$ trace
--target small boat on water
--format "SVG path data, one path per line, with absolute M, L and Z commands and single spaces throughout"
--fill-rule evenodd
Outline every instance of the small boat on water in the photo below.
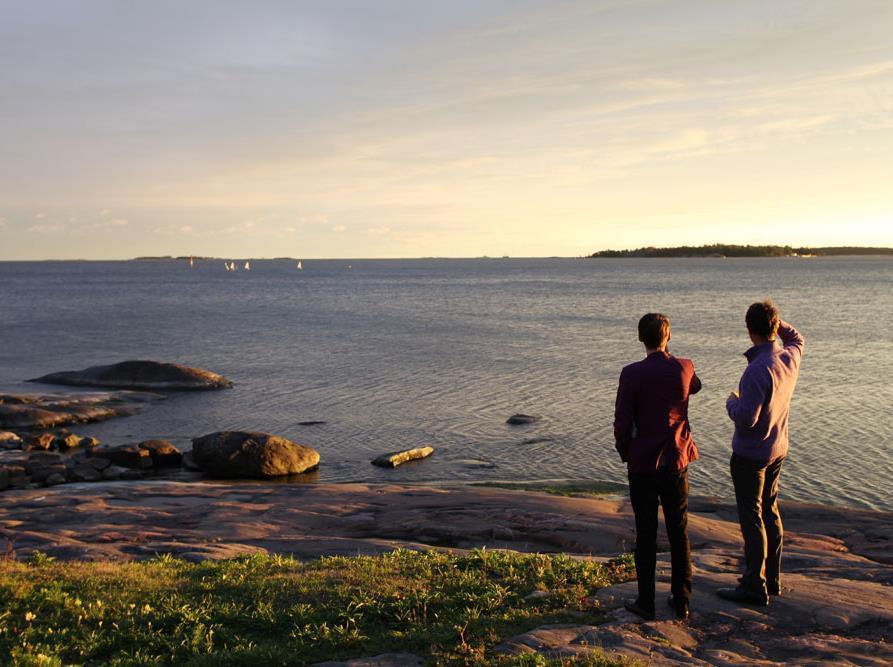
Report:
M 194 259 L 191 255 L 189 258 L 189 267 L 191 270 L 194 266 Z
M 244 270 L 246 270 L 246 271 L 250 270 L 250 261 L 246 261 L 244 265 Z
M 302 262 L 299 260 L 296 265 L 296 269 L 299 270 L 303 270 Z

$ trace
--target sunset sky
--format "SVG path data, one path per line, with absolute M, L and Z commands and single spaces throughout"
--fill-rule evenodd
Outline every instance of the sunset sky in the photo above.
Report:
M 824 245 L 893 245 L 893 1 L 744 2 L 684 1 L 369 0 L 312 2 L 230 1 L 0 1 L 0 259 L 59 258 L 124 258 L 148 254 L 323 257 L 512 256 L 582 255 L 601 249 L 722 242 Z

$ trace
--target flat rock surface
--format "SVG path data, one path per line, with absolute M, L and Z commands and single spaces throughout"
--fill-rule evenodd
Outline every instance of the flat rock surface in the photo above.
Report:
M 109 365 L 94 366 L 83 370 L 52 373 L 29 381 L 37 383 L 156 390 L 198 390 L 228 388 L 233 385 L 228 379 L 216 373 L 202 369 L 171 363 L 148 360 L 132 360 Z
M 54 428 L 60 426 L 81 423 L 101 421 L 113 418 L 135 414 L 148 402 L 162 399 L 163 396 L 141 392 L 117 391 L 68 394 L 0 394 L 0 428 L 29 430 Z
M 353 555 L 379 553 L 397 548 L 506 548 L 530 552 L 562 552 L 581 557 L 610 556 L 631 550 L 634 539 L 632 513 L 625 498 L 575 498 L 483 487 L 437 487 L 353 484 L 186 483 L 148 480 L 137 484 L 108 482 L 5 492 L 0 510 L 0 530 L 11 539 L 20 558 L 36 548 L 59 558 L 125 561 L 169 552 L 190 560 L 230 557 L 251 552 L 275 552 L 310 558 L 326 554 Z M 658 620 L 643 623 L 622 609 L 622 600 L 636 596 L 634 581 L 592 592 L 591 603 L 611 610 L 613 620 L 599 626 L 543 627 L 506 640 L 501 648 L 508 653 L 535 652 L 554 657 L 582 654 L 595 647 L 658 664 L 889 664 L 893 659 L 893 564 L 893 514 L 791 503 L 782 504 L 786 531 L 783 594 L 767 608 L 753 608 L 721 600 L 713 594 L 717 587 L 734 585 L 740 565 L 742 547 L 733 508 L 714 500 L 696 499 L 690 519 L 695 577 L 691 622 L 683 624 L 673 620 L 664 600 L 669 591 L 669 567 L 665 553 L 658 563 Z

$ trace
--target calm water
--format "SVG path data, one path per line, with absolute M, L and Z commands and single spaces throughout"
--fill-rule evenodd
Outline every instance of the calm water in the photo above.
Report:
M 221 262 L 201 262 L 190 272 L 184 262 L 0 263 L 0 386 L 10 391 L 48 389 L 21 383 L 26 377 L 134 358 L 169 360 L 219 371 L 237 383 L 234 390 L 176 395 L 136 416 L 76 429 L 112 444 L 159 436 L 185 446 L 193 436 L 224 429 L 265 430 L 311 445 L 322 453 L 321 481 L 537 480 L 567 478 L 623 481 L 626 474 L 614 451 L 611 424 L 619 368 L 644 356 L 634 328 L 641 313 L 657 309 L 669 315 L 673 328 L 672 352 L 693 358 L 706 389 L 692 400 L 691 417 L 702 459 L 691 468 L 693 493 L 729 496 L 728 461 L 732 429 L 723 406 L 744 365 L 743 313 L 751 301 L 770 295 L 807 338 L 806 355 L 792 409 L 792 450 L 783 474 L 783 492 L 788 498 L 893 510 L 893 334 L 893 260 L 887 258 L 730 260 L 496 260 L 306 261 L 301 273 L 288 261 L 253 261 L 251 272 L 226 273 Z M 429 443 L 438 450 L 432 459 L 388 472 L 371 466 L 369 460 L 381 452 Z M 506 417 L 518 411 L 543 415 L 543 422 L 522 428 L 505 426 Z M 327 420 L 324 426 L 300 427 L 299 420 Z

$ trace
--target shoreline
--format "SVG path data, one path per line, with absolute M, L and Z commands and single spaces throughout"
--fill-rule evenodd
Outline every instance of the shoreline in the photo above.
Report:
M 314 562 L 324 556 L 381 556 L 396 550 L 444 552 L 462 557 L 477 550 L 548 554 L 601 564 L 631 551 L 635 529 L 629 501 L 620 497 L 577 497 L 465 484 L 435 486 L 420 484 L 236 484 L 212 481 L 148 480 L 143 483 L 100 482 L 6 492 L 0 511 L 0 524 L 17 561 L 36 551 L 64 562 L 93 561 L 113 567 L 166 554 L 192 563 L 238 558 L 254 554 L 283 555 Z M 888 664 L 893 657 L 893 513 L 790 502 L 782 503 L 786 531 L 783 595 L 766 608 L 747 607 L 719 599 L 712 591 L 735 583 L 742 556 L 741 538 L 733 507 L 715 499 L 695 496 L 690 504 L 689 527 L 695 576 L 691 622 L 680 625 L 660 603 L 656 621 L 644 622 L 623 610 L 622 601 L 635 597 L 635 580 L 584 593 L 608 620 L 598 625 L 557 625 L 536 627 L 502 640 L 496 651 L 510 656 L 537 652 L 550 660 L 583 655 L 595 646 L 612 656 L 643 659 L 656 664 L 812 664 L 830 661 L 854 661 L 858 664 Z M 669 590 L 669 553 L 658 552 L 658 601 Z
M 159 554 L 167 546 L 176 547 L 170 554 L 191 545 L 216 544 L 207 557 L 223 557 L 220 545 L 239 536 L 241 544 L 281 553 L 286 544 L 278 537 L 267 547 L 265 540 L 276 532 L 270 526 L 277 525 L 300 557 L 302 540 L 322 537 L 353 542 L 356 548 L 367 539 L 372 553 L 379 553 L 379 541 L 410 544 L 415 548 L 465 549 L 483 547 L 586 555 L 616 555 L 632 544 L 634 529 L 628 497 L 615 486 L 581 489 L 578 483 L 566 486 L 531 483 L 474 482 L 316 482 L 299 484 L 253 480 L 214 480 L 197 475 L 193 478 L 156 476 L 132 481 L 75 482 L 59 486 L 6 490 L 0 513 L 0 529 L 24 555 L 36 549 L 60 559 L 135 560 L 145 557 L 154 542 Z M 787 535 L 825 536 L 872 561 L 893 565 L 893 512 L 781 500 Z M 692 544 L 729 546 L 740 541 L 733 502 L 710 496 L 690 497 Z M 222 514 L 216 522 L 201 520 L 169 524 L 171 507 L 184 513 L 200 499 Z M 127 525 L 136 532 L 152 530 L 155 542 L 140 538 L 140 550 L 116 549 L 128 543 Z M 258 514 L 277 518 L 258 532 L 246 531 Z M 81 540 L 68 535 L 71 525 L 80 526 Z M 451 520 L 439 524 L 433 517 L 451 515 Z M 119 528 L 109 534 L 109 522 Z M 200 548 L 189 556 L 196 558 L 202 553 Z M 132 513 L 141 508 L 147 516 Z

